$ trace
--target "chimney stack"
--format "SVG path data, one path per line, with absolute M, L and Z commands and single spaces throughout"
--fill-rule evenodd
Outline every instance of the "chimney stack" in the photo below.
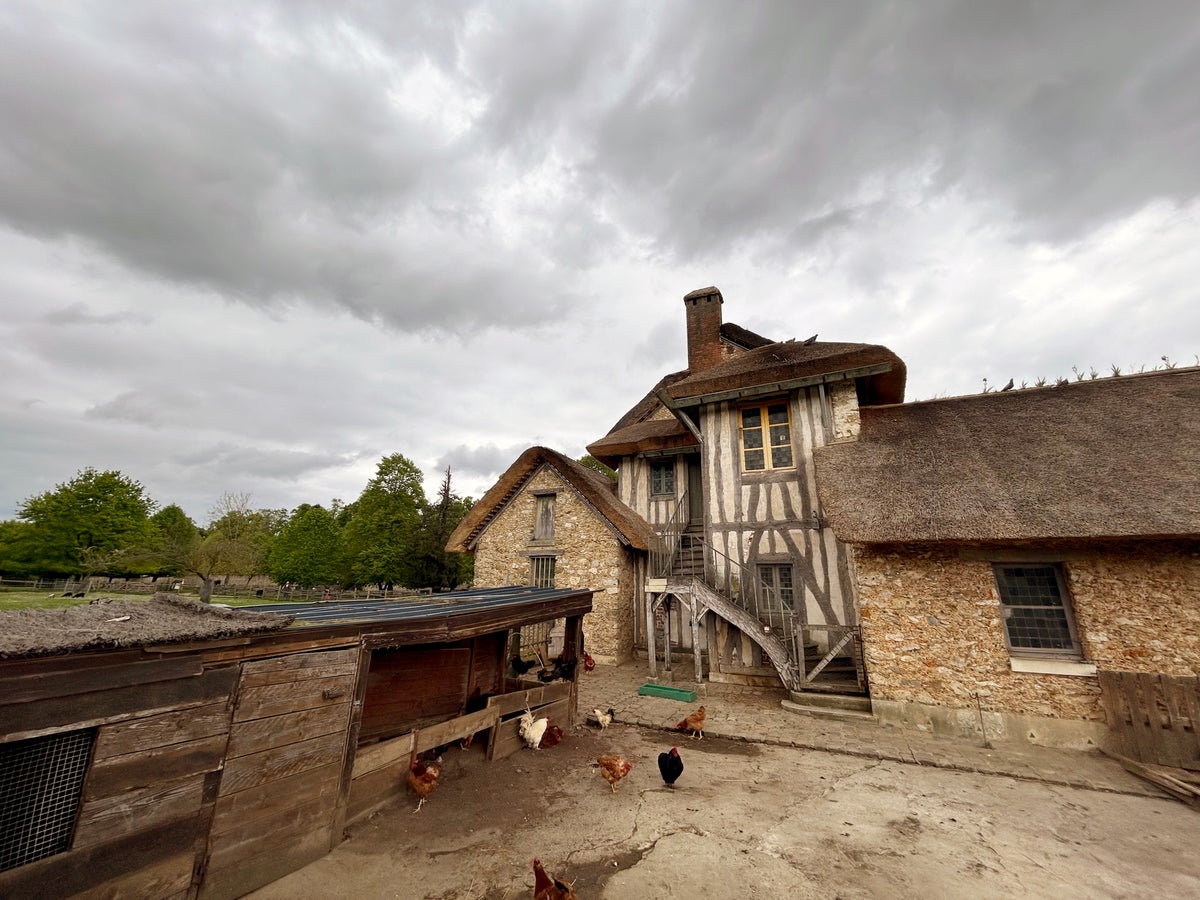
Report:
M 720 331 L 722 323 L 721 307 L 723 303 L 722 295 L 716 287 L 710 286 L 692 291 L 685 296 L 688 356 L 688 370 L 693 373 L 713 367 L 721 362 Z

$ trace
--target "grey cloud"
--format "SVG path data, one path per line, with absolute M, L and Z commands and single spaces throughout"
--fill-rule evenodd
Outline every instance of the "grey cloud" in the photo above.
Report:
M 88 305 L 82 302 L 76 302 L 46 314 L 41 318 L 49 325 L 70 325 L 149 324 L 153 318 L 145 313 L 131 310 L 117 313 L 94 313 Z
M 353 458 L 345 455 L 328 452 L 310 452 L 235 445 L 223 443 L 174 454 L 169 461 L 173 464 L 209 477 L 213 473 L 219 473 L 225 484 L 234 485 L 243 477 L 254 480 L 283 481 L 294 479 L 327 469 L 347 465 Z
M 506 470 L 531 444 L 516 444 L 501 448 L 491 443 L 477 446 L 461 445 L 454 447 L 438 459 L 437 468 L 443 472 L 448 465 L 454 474 L 469 478 L 475 476 L 494 477 Z
M 183 407 L 189 407 L 195 404 L 195 397 L 183 395 L 154 396 L 144 391 L 128 391 L 107 402 L 91 406 L 84 413 L 85 417 L 155 427 L 163 425 L 169 418 L 173 418 L 172 412 Z

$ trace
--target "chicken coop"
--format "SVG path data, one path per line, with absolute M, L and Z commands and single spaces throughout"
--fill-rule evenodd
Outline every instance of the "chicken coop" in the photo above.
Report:
M 0 611 L 0 823 L 0 897 L 149 896 L 168 898 L 235 898 L 307 864 L 340 844 L 344 826 L 378 805 L 404 795 L 410 762 L 421 752 L 471 735 L 485 742 L 489 760 L 515 750 L 516 717 L 528 707 L 573 725 L 577 701 L 573 662 L 579 657 L 582 618 L 591 608 L 591 590 L 500 588 L 399 600 L 272 605 L 269 609 L 229 610 L 162 595 L 151 601 L 85 605 L 68 609 Z M 556 667 L 540 673 L 514 671 L 509 650 L 514 633 L 561 621 L 564 641 Z

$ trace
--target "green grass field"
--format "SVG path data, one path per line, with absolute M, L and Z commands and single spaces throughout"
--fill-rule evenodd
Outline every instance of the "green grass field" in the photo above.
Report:
M 60 593 L 51 593 L 47 591 L 4 590 L 0 592 L 0 610 L 35 608 L 59 608 L 84 604 L 95 598 L 104 597 L 114 600 L 144 602 L 150 600 L 152 595 L 145 593 L 116 593 L 99 590 L 90 592 L 85 598 L 62 597 Z M 229 597 L 214 594 L 212 602 L 230 606 L 244 606 L 265 604 L 275 602 L 273 598 Z M 196 593 L 185 593 L 181 595 L 197 599 Z

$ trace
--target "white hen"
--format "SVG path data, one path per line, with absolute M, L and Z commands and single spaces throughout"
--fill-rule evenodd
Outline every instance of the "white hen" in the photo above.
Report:
M 520 735 L 530 749 L 540 749 L 540 743 L 548 725 L 548 717 L 535 719 L 528 709 L 521 717 L 519 725 L 519 731 Z

